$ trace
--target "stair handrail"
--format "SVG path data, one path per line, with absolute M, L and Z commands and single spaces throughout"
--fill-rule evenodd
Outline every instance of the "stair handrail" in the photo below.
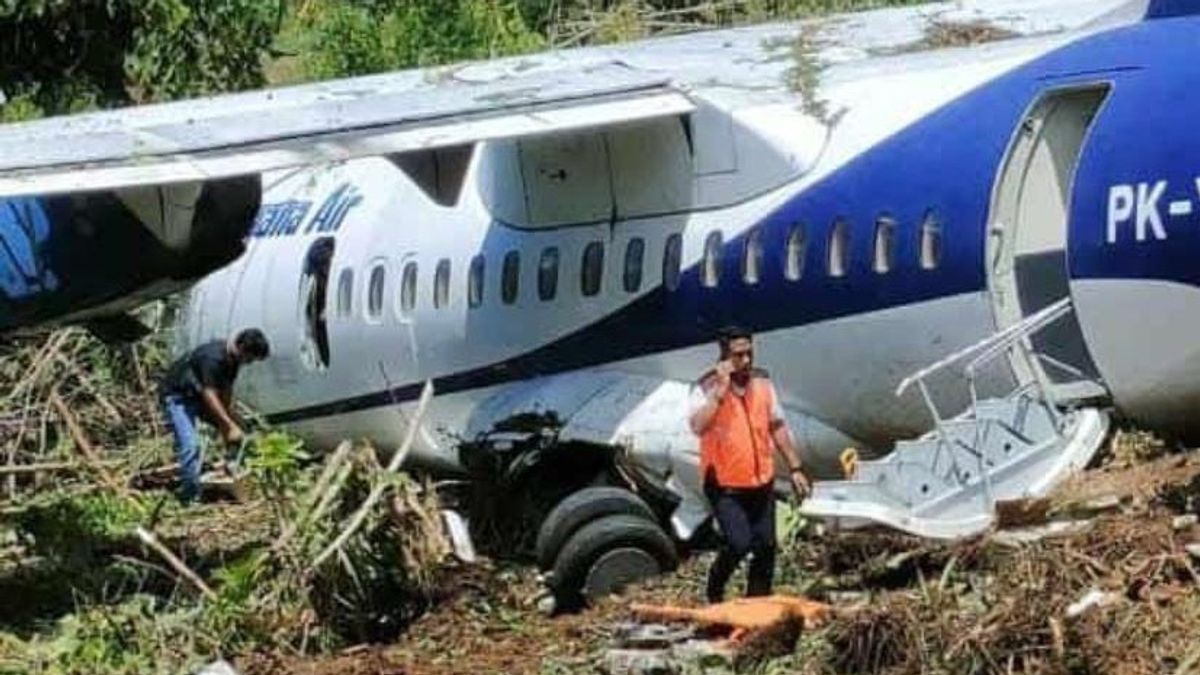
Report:
M 964 372 L 969 376 L 973 375 L 979 368 L 993 360 L 998 356 L 1006 352 L 1019 341 L 1031 337 L 1059 319 L 1073 311 L 1069 297 L 1065 297 L 1015 325 L 1019 330 L 999 340 L 995 340 L 986 350 L 974 359 L 964 368 Z M 1041 357 L 1040 353 L 1032 356 Z
M 987 354 L 982 354 L 970 364 L 977 367 L 1011 347 L 1019 341 L 1034 334 L 1071 311 L 1071 297 L 1065 297 L 1014 324 L 956 352 L 912 374 L 901 381 L 895 393 L 897 397 L 902 396 L 911 386 L 981 350 L 987 350 Z

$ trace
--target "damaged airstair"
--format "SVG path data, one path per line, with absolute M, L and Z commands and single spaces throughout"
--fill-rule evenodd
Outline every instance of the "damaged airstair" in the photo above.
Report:
M 934 429 L 918 439 L 899 442 L 892 453 L 879 460 L 859 462 L 847 480 L 818 482 L 801 512 L 844 528 L 883 525 L 924 537 L 944 539 L 969 537 L 984 532 L 994 524 L 996 502 L 1044 496 L 1059 482 L 1088 463 L 1108 435 L 1109 417 L 1104 408 L 1105 389 L 1071 366 L 1032 350 L 1031 336 L 1073 311 L 1067 297 L 1015 324 L 910 376 L 897 387 L 897 397 L 916 385 L 933 419 Z M 1029 363 L 1030 380 L 1005 397 L 979 400 L 975 377 L 984 366 L 1003 355 Z M 930 376 L 955 366 L 960 367 L 970 389 L 971 406 L 956 417 L 943 419 L 926 384 Z M 1065 374 L 1071 381 L 1055 384 L 1046 373 L 1046 367 Z

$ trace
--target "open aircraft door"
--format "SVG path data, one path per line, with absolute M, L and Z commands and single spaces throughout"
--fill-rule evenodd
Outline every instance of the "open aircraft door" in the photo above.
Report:
M 1091 139 L 1090 133 L 1111 92 L 1109 84 L 1070 85 L 1044 94 L 1029 109 L 1016 130 L 999 173 L 993 195 L 986 248 L 988 284 L 997 330 L 1003 330 L 1071 295 L 1068 267 L 1068 218 L 1079 159 Z M 1009 360 L 1018 383 L 1027 384 L 1042 376 L 1052 385 L 1057 397 L 1072 399 L 1103 397 L 1107 395 L 1076 314 L 1069 313 L 1031 336 L 1024 350 L 1013 350 Z

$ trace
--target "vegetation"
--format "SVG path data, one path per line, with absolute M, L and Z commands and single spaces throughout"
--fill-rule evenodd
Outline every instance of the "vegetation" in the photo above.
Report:
M 0 109 L 0 121 L 133 103 L 156 101 L 263 85 L 261 58 L 272 42 L 285 5 L 261 0 L 118 0 L 79 2 L 72 0 L 2 0 L 0 8 L 0 87 L 11 101 Z
M 531 51 L 545 45 L 544 38 L 527 27 L 517 2 L 502 0 L 463 0 L 459 2 L 415 3 L 402 0 L 374 0 L 360 3 L 313 3 L 310 9 L 294 16 L 290 34 L 301 50 L 306 67 L 305 76 L 318 79 L 363 74 Z
M 258 498 L 247 505 L 180 510 L 168 492 L 170 445 L 159 416 L 154 384 L 169 360 L 171 302 L 145 308 L 142 319 L 157 330 L 151 338 L 134 346 L 106 347 L 78 327 L 0 342 L 0 481 L 0 672 L 135 674 L 179 672 L 218 656 L 263 651 L 308 654 L 355 642 L 391 638 L 437 597 L 446 542 L 433 531 L 438 516 L 431 492 L 409 478 L 383 475 L 369 448 L 349 450 L 322 466 L 307 456 L 298 441 L 278 433 L 257 438 L 246 466 Z M 637 38 L 657 34 L 917 1 L 897 0 L 0 0 L 0 123 L 259 87 Z M 389 496 L 331 562 L 313 567 L 314 554 L 328 545 L 371 486 L 386 480 Z M 137 535 L 139 528 L 153 530 L 210 586 L 211 597 L 182 580 Z M 147 488 L 134 494 L 99 479 L 111 470 L 117 484 Z M 84 443 L 95 446 L 101 456 L 84 460 L 77 452 Z M 71 430 L 62 410 L 68 410 L 80 428 Z
M 187 671 L 217 657 L 276 650 L 297 654 L 320 652 L 365 641 L 390 639 L 433 600 L 439 589 L 441 562 L 450 550 L 437 528 L 437 503 L 431 490 L 410 480 L 384 474 L 371 447 L 345 445 L 324 464 L 313 464 L 298 441 L 280 432 L 259 436 L 249 450 L 247 484 L 254 496 L 247 504 L 182 509 L 165 493 L 59 490 L 27 502 L 15 522 L 16 540 L 24 544 L 13 566 L 0 566 L 0 619 L 10 634 L 0 633 L 0 672 L 151 674 Z M 155 528 L 196 573 L 210 580 L 211 592 L 188 585 L 134 535 L 138 527 Z M 369 489 L 384 481 L 388 495 L 334 557 L 321 565 L 315 554 L 334 540 Z

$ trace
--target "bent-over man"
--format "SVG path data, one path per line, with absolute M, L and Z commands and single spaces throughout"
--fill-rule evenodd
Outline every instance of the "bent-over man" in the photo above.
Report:
M 266 359 L 270 353 L 269 343 L 261 330 L 247 328 L 228 341 L 216 340 L 197 347 L 173 363 L 160 384 L 160 394 L 167 422 L 173 432 L 181 482 L 180 498 L 186 503 L 199 496 L 202 456 L 196 420 L 200 418 L 216 427 L 222 439 L 228 444 L 238 444 L 244 439 L 244 433 L 233 412 L 232 388 L 242 365 Z

